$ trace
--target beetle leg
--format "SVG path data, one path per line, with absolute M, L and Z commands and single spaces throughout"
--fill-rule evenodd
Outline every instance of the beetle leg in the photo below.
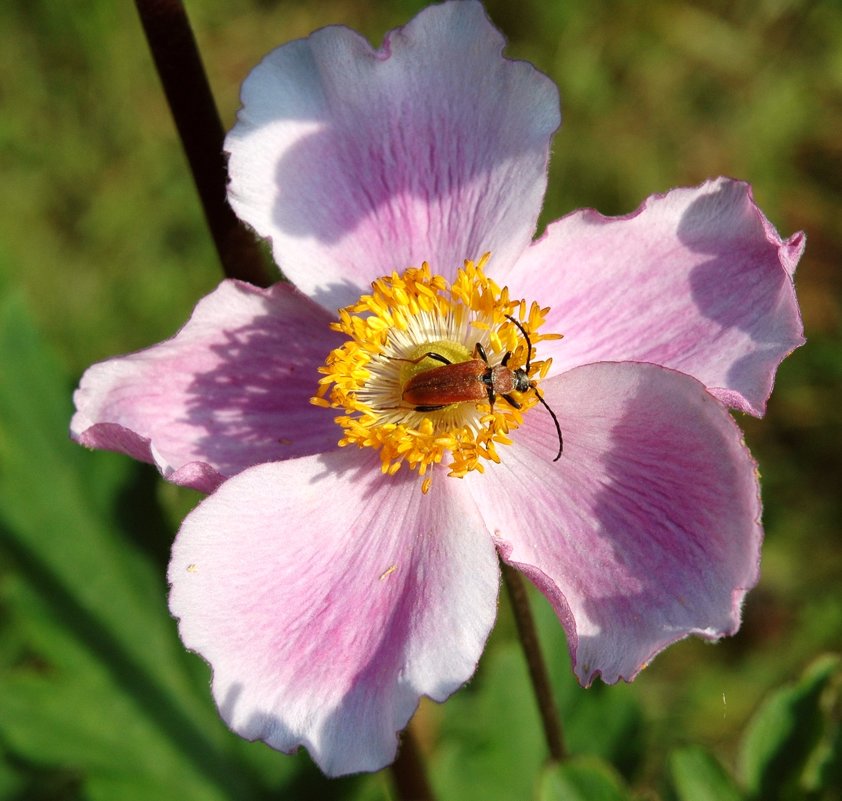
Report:
M 443 355 L 431 351 L 423 354 L 415 359 L 411 359 L 396 357 L 387 357 L 393 360 L 402 361 L 414 364 L 418 364 L 426 358 L 429 358 L 440 362 L 445 365 L 449 365 L 453 363 Z
M 486 385 L 487 394 L 491 412 L 493 413 L 494 406 L 496 399 L 496 394 L 491 383 L 489 381 Z
M 475 352 L 486 365 L 488 364 L 488 360 L 485 352 L 483 347 L 480 342 L 475 342 Z
M 446 408 L 447 404 L 442 405 L 427 405 L 417 406 L 413 407 L 414 410 L 420 412 L 428 412 L 437 411 Z
M 517 401 L 509 394 L 505 394 L 501 396 L 514 408 L 517 409 L 521 409 L 522 405 Z

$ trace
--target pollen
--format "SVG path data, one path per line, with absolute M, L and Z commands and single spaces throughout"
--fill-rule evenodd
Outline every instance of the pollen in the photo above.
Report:
M 524 416 L 539 400 L 536 392 L 510 392 L 520 409 L 498 396 L 491 404 L 482 374 L 506 360 L 508 370 L 527 369 L 531 388 L 547 374 L 551 360 L 535 360 L 536 344 L 560 335 L 539 333 L 549 309 L 510 298 L 508 287 L 500 287 L 483 273 L 491 254 L 486 254 L 477 262 L 466 260 L 452 283 L 431 272 L 427 263 L 374 280 L 371 292 L 338 312 L 338 320 L 330 326 L 348 339 L 326 357 L 313 405 L 342 411 L 334 420 L 342 430 L 338 445 L 375 449 L 379 453 L 383 474 L 393 475 L 405 466 L 424 477 L 433 465 L 445 462 L 449 476 L 462 477 L 472 470 L 483 471 L 485 461 L 500 462 L 498 447 L 511 444 L 510 434 L 520 426 Z M 421 406 L 407 401 L 407 386 L 422 372 L 438 369 L 441 398 Z M 455 400 L 445 387 L 456 370 L 476 383 L 465 383 L 460 397 Z M 524 330 L 532 344 L 532 359 L 523 334 Z M 421 484 L 425 494 L 430 488 L 429 476 Z

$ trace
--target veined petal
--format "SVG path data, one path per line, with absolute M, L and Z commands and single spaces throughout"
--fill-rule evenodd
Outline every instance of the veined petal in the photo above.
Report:
M 712 640 L 737 631 L 743 598 L 757 580 L 761 538 L 759 493 L 755 466 L 728 411 L 693 378 L 651 364 L 601 363 L 581 367 L 542 383 L 541 389 L 558 416 L 564 435 L 564 456 L 552 463 L 554 431 L 551 419 L 536 408 L 525 419 L 503 461 L 470 485 L 480 511 L 497 537 L 503 558 L 526 573 L 553 604 L 567 632 L 576 672 L 585 685 L 599 675 L 608 683 L 631 678 L 667 645 L 692 633 Z
M 493 543 L 462 484 L 442 477 L 430 494 L 422 495 L 415 475 L 383 476 L 376 456 L 349 447 L 329 454 L 255 467 L 226 482 L 185 520 L 172 551 L 170 605 L 185 645 L 199 652 L 213 667 L 213 693 L 226 722 L 245 739 L 260 739 L 286 753 L 303 744 L 328 775 L 377 770 L 395 758 L 397 731 L 405 726 L 423 694 L 442 701 L 471 677 L 495 617 L 499 574 Z
M 378 52 L 356 33 L 343 27 L 328 27 L 271 52 L 244 82 L 239 120 L 226 141 L 230 176 L 229 199 L 237 214 L 272 242 L 275 259 L 283 271 L 303 291 L 331 310 L 353 302 L 373 279 L 427 260 L 433 271 L 451 278 L 464 259 L 474 259 L 491 250 L 495 266 L 509 266 L 528 244 L 533 234 L 545 188 L 550 136 L 560 123 L 557 91 L 551 81 L 528 64 L 502 58 L 503 40 L 477 1 L 459 0 L 427 8 L 406 26 L 390 33 Z
M 157 465 L 166 479 L 207 492 L 216 488 L 222 480 L 254 464 L 321 452 L 335 447 L 339 436 L 331 414 L 308 403 L 315 392 L 324 355 L 342 339 L 328 329 L 330 318 L 323 309 L 288 285 L 278 284 L 265 291 L 238 281 L 224 281 L 215 291 L 199 302 L 190 320 L 174 338 L 142 351 L 96 364 L 87 370 L 74 397 L 77 410 L 71 422 L 71 436 L 83 445 L 122 452 Z
M 631 360 L 655 363 L 693 375 L 730 406 L 758 416 L 764 413 L 778 364 L 805 340 L 791 276 L 805 246 L 803 233 L 783 241 L 753 201 L 749 185 L 720 178 L 693 189 L 679 189 L 649 199 L 638 211 L 625 217 L 607 218 L 590 209 L 576 212 L 549 226 L 546 235 L 527 251 L 507 279 L 514 296 L 544 297 L 553 310 L 547 318 L 547 328 L 565 333 L 564 340 L 542 346 L 542 356 L 552 356 L 554 373 L 599 360 Z

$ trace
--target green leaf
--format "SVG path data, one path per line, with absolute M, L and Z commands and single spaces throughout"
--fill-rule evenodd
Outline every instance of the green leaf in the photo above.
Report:
M 441 744 L 434 756 L 431 776 L 440 797 L 464 800 L 531 798 L 548 755 L 541 722 L 520 643 L 505 641 L 508 609 L 503 607 L 503 614 L 473 684 L 452 697 L 442 708 Z M 624 775 L 631 775 L 638 763 L 642 747 L 642 716 L 631 687 L 625 684 L 614 686 L 599 685 L 583 690 L 571 671 L 565 632 L 548 603 L 535 592 L 531 592 L 530 600 L 561 715 L 561 723 L 566 746 L 576 765 L 603 765 L 609 761 Z M 599 757 L 602 761 L 586 761 L 590 757 Z
M 431 761 L 430 777 L 439 798 L 464 801 L 531 797 L 536 780 L 546 756 L 547 748 L 522 653 L 517 643 L 496 643 L 483 660 L 477 679 L 468 687 L 451 697 L 442 709 L 441 743 Z
M 530 593 L 531 604 L 539 632 L 543 655 L 549 667 L 560 711 L 566 746 L 571 754 L 597 756 L 612 764 L 625 778 L 631 778 L 640 764 L 645 740 L 643 715 L 634 686 L 624 682 L 609 686 L 599 681 L 588 688 L 581 687 L 575 677 L 570 664 L 566 635 L 556 615 L 544 597 L 536 591 Z
M 691 746 L 672 753 L 669 762 L 669 777 L 678 801 L 741 801 L 743 796 L 734 781 L 717 760 L 705 750 L 696 746 Z
M 775 692 L 763 703 L 750 722 L 743 740 L 741 758 L 741 772 L 745 786 L 753 797 L 767 801 L 797 798 L 803 795 L 801 788 L 805 771 L 827 728 L 827 720 L 822 708 L 822 697 L 831 680 L 840 671 L 840 658 L 835 656 L 825 656 L 813 663 L 798 682 Z
M 140 468 L 122 456 L 88 452 L 69 442 L 70 390 L 47 349 L 38 340 L 21 301 L 13 296 L 0 300 L 0 356 L 5 378 L 0 384 L 0 549 L 17 571 L 3 570 L 1 603 L 17 637 L 7 639 L 0 684 L 0 740 L 15 759 L 48 777 L 55 768 L 77 775 L 87 796 L 107 797 L 95 789 L 106 785 L 144 788 L 146 798 L 202 800 L 258 798 L 294 766 L 276 754 L 271 765 L 250 754 L 265 747 L 244 744 L 223 726 L 210 700 L 207 669 L 181 647 L 167 609 L 163 565 L 154 562 L 142 543 L 130 538 L 126 521 L 134 519 L 140 529 L 160 517 L 147 498 L 148 508 L 125 508 L 124 500 Z
M 815 762 L 809 765 L 805 783 L 808 789 L 814 792 L 817 797 L 825 798 L 821 794 L 821 790 L 836 788 L 836 795 L 829 796 L 837 801 L 842 797 L 842 749 L 842 704 L 842 686 L 836 685 L 836 695 L 834 699 L 836 710 L 832 715 L 826 739 L 817 750 Z M 813 768 L 812 772 L 809 767 Z
M 580 757 L 546 769 L 541 779 L 538 796 L 539 801 L 628 801 L 630 796 L 622 781 L 610 765 L 594 757 Z
M 10 799 L 23 796 L 24 781 L 17 771 L 4 760 L 0 757 L 0 798 L 5 799 Z

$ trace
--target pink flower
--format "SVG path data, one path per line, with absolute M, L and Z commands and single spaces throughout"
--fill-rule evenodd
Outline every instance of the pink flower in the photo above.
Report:
M 171 341 L 90 367 L 76 393 L 72 433 L 78 442 L 152 462 L 173 482 L 213 493 L 187 517 L 175 542 L 170 572 L 172 608 L 185 643 L 213 666 L 213 692 L 223 717 L 237 733 L 288 752 L 303 744 L 328 775 L 378 769 L 393 760 L 400 731 L 424 694 L 441 702 L 471 677 L 495 618 L 501 558 L 524 572 L 551 601 L 566 631 L 580 681 L 631 679 L 660 649 L 692 633 L 713 640 L 738 629 L 743 596 L 756 582 L 762 533 L 756 468 L 726 407 L 761 416 L 780 360 L 804 341 L 792 276 L 805 242 L 801 233 L 783 241 L 756 206 L 748 186 L 725 178 L 651 197 L 633 214 L 609 219 L 592 210 L 573 212 L 531 242 L 544 192 L 550 140 L 560 121 L 556 88 L 530 65 L 502 58 L 503 41 L 477 2 L 466 0 L 429 7 L 375 51 L 350 29 L 330 27 L 273 51 L 246 80 L 239 120 L 229 137 L 232 206 L 271 246 L 289 280 L 265 290 L 224 280 Z M 527 373 L 535 388 L 489 402 L 477 341 L 493 366 L 512 350 L 507 369 Z M 462 390 L 479 398 L 444 404 L 455 370 L 433 373 L 432 401 L 415 401 L 408 382 L 447 360 L 477 374 Z M 556 414 L 565 442 L 559 461 L 556 429 L 538 394 Z

